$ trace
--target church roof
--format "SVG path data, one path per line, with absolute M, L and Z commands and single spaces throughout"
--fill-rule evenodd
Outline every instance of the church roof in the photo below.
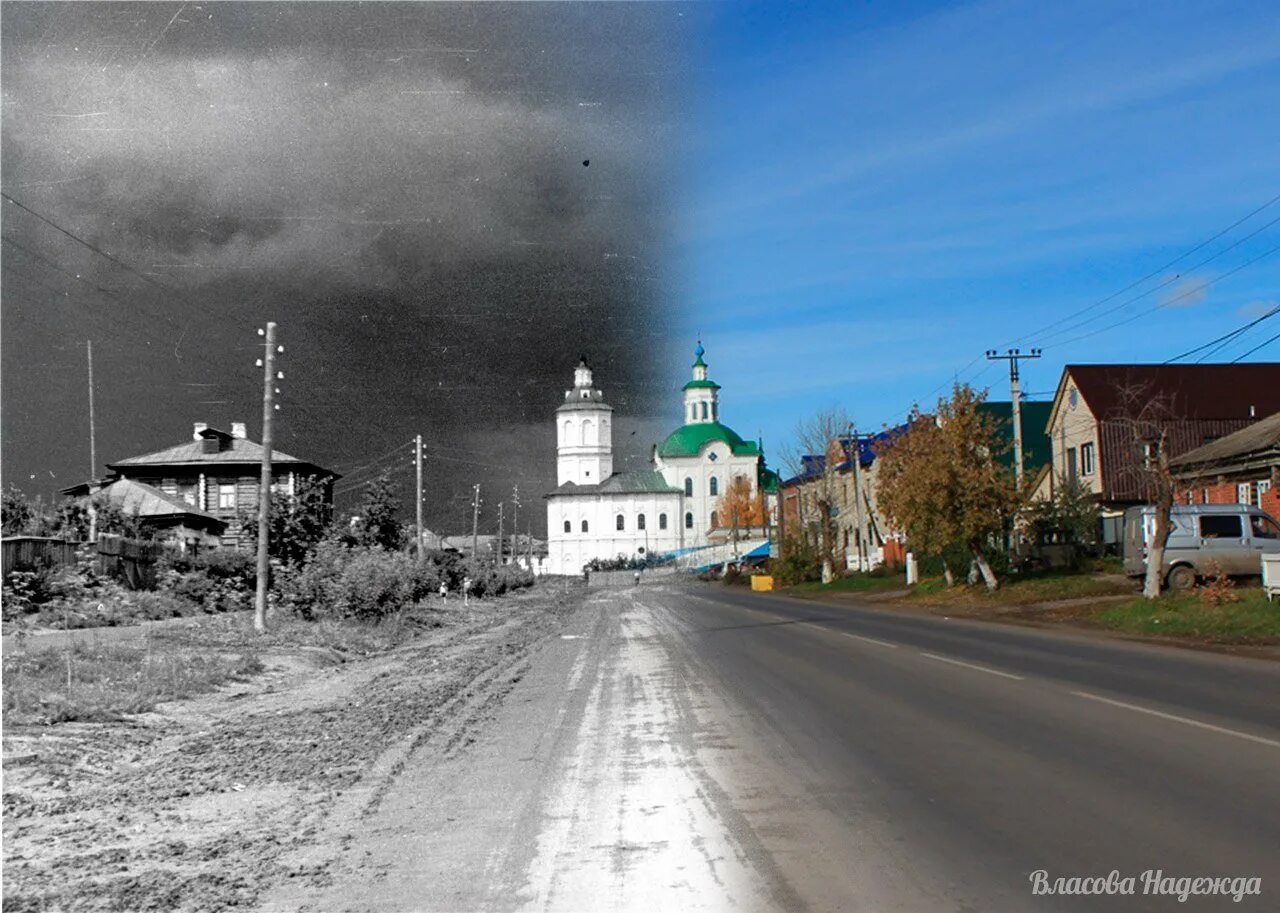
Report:
M 685 390 L 702 388 L 711 389 L 721 389 L 720 385 L 708 379 L 700 380 L 695 379 L 686 383 L 682 389 Z
M 702 422 L 683 425 L 671 433 L 658 447 L 658 454 L 663 457 L 696 457 L 706 445 L 714 441 L 719 441 L 728 445 L 734 455 L 745 456 L 760 455 L 759 446 L 755 442 L 745 441 L 733 430 L 718 422 Z
M 614 474 L 601 483 L 590 485 L 579 485 L 572 482 L 565 483 L 554 490 L 550 495 L 571 495 L 670 493 L 679 494 L 681 490 L 670 486 L 659 472 L 651 470 L 640 470 Z

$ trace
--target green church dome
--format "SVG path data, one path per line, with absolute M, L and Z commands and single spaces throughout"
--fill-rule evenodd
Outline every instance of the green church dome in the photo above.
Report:
M 671 433 L 658 447 L 658 454 L 664 458 L 697 456 L 706 444 L 719 440 L 729 446 L 733 454 L 742 456 L 760 455 L 759 447 L 755 442 L 745 441 L 733 430 L 718 422 L 702 422 L 683 425 Z

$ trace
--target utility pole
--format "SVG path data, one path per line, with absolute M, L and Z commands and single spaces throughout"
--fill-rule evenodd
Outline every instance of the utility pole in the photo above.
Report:
M 478 529 L 479 509 L 481 501 L 480 496 L 480 486 L 477 482 L 474 486 L 473 505 L 473 561 L 478 560 Z
M 850 430 L 854 483 L 854 489 L 856 536 L 856 544 L 859 562 L 859 572 L 867 572 L 867 552 L 864 548 L 861 495 L 860 486 L 860 446 L 856 426 L 852 426 Z
M 503 544 L 504 536 L 504 502 L 499 502 L 497 547 L 495 553 L 495 567 L 500 567 L 502 563 Z
M 89 476 L 90 482 L 96 478 L 97 465 L 96 456 L 96 433 L 94 403 L 94 392 L 92 346 L 92 342 L 88 339 L 87 344 L 88 387 L 89 422 L 90 442 L 91 470 Z
M 416 559 L 420 561 L 422 557 L 423 543 L 423 477 L 422 454 L 422 434 L 416 434 L 415 445 L 416 485 L 416 547 L 415 551 Z
M 267 628 L 265 620 L 269 572 L 269 522 L 272 481 L 273 415 L 276 407 L 273 401 L 274 381 L 284 374 L 275 372 L 274 363 L 277 350 L 276 339 L 276 322 L 268 322 L 265 331 L 260 329 L 259 333 L 265 336 L 264 346 L 265 352 L 260 362 L 264 369 L 262 451 L 260 483 L 257 553 L 257 579 L 254 622 L 254 630 L 261 633 Z
M 1006 354 L 1000 354 L 995 350 L 987 350 L 986 355 L 987 360 L 1008 360 L 1010 367 L 1010 380 L 1013 426 L 1015 478 L 1019 491 L 1022 487 L 1024 472 L 1020 404 L 1018 363 L 1020 359 L 1037 359 L 1041 357 L 1041 350 L 1033 347 L 1029 353 L 1022 353 L 1017 348 L 1007 350 Z
M 513 535 L 511 549 L 513 556 L 513 564 L 518 564 L 519 545 L 518 540 L 518 510 L 520 505 L 519 498 L 518 484 L 513 485 L 513 516 L 512 523 Z

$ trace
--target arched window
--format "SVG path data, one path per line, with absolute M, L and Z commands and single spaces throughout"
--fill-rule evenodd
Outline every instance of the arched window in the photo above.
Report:
M 564 532 L 567 534 L 571 533 L 572 526 L 571 521 L 566 519 L 564 522 Z
M 563 426 L 563 434 L 562 443 L 569 444 L 572 442 L 572 421 L 566 420 Z
M 646 520 L 645 515 L 642 513 L 637 516 L 637 530 L 646 530 Z
M 686 477 L 684 485 L 686 497 L 692 497 L 693 493 L 693 481 L 691 477 Z
M 693 514 L 690 512 L 686 512 L 685 517 L 685 529 L 693 529 Z
M 581 432 L 581 443 L 584 445 L 592 443 L 591 438 L 593 435 L 594 426 L 592 421 L 588 419 L 583 422 Z
M 718 517 L 717 512 L 713 510 L 710 515 L 710 524 L 711 528 L 718 528 Z
M 701 403 L 701 418 L 705 420 L 709 418 L 708 411 L 708 405 L 705 401 Z
M 585 534 L 589 529 L 588 522 L 585 518 L 581 522 L 581 532 Z
M 709 492 L 712 497 L 718 496 L 719 491 L 718 478 L 712 475 L 709 485 Z
M 625 520 L 623 514 L 618 514 L 616 517 L 616 529 L 619 531 L 623 531 L 625 527 Z
M 661 513 L 658 518 L 659 528 L 661 530 L 666 530 L 668 525 L 667 516 L 665 513 Z

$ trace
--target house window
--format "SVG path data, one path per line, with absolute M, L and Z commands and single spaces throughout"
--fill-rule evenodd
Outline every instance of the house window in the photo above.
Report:
M 1262 497 L 1271 490 L 1271 480 L 1262 480 L 1254 483 L 1254 494 L 1255 492 L 1254 507 L 1262 508 Z
M 588 521 L 584 519 L 581 522 L 581 532 L 585 534 L 589 532 L 589 526 Z
M 693 529 L 693 516 L 692 512 L 686 512 L 685 517 L 685 529 Z
M 1095 466 L 1095 446 L 1093 442 L 1082 444 L 1080 451 L 1081 474 L 1088 476 L 1093 474 Z
M 1250 483 L 1239 483 L 1237 486 L 1237 494 L 1236 501 L 1240 504 L 1248 504 L 1252 503 L 1251 492 L 1252 487 Z
M 1066 452 L 1067 468 L 1067 477 L 1068 481 L 1075 481 L 1078 476 L 1078 469 L 1077 452 L 1076 448 L 1068 448 Z
M 711 528 L 718 528 L 718 516 L 717 511 L 712 510 L 710 516 L 710 524 Z
M 1202 504 L 1210 504 L 1210 493 L 1208 487 L 1202 489 Z
M 692 497 L 693 493 L 693 482 L 692 478 L 687 477 L 684 484 L 685 494 L 688 497 Z
M 1150 469 L 1157 463 L 1160 455 L 1160 446 L 1159 442 L 1147 442 L 1142 445 L 1143 459 L 1145 468 Z
M 571 521 L 566 519 L 563 525 L 564 533 L 570 534 L 572 528 Z
M 646 530 L 646 520 L 645 515 L 642 513 L 637 516 L 637 530 Z
M 659 530 L 666 530 L 668 525 L 667 516 L 665 513 L 661 513 L 658 518 Z
M 234 510 L 236 507 L 236 487 L 235 483 L 219 483 L 218 488 L 218 498 L 217 505 L 219 510 Z
M 192 483 L 183 483 L 178 485 L 177 491 L 180 498 L 188 504 L 195 506 L 197 501 L 197 486 Z
M 713 498 L 719 494 L 718 478 L 712 475 L 709 485 L 709 493 Z
M 625 527 L 625 522 L 623 513 L 616 516 L 616 529 L 619 531 L 623 531 Z

